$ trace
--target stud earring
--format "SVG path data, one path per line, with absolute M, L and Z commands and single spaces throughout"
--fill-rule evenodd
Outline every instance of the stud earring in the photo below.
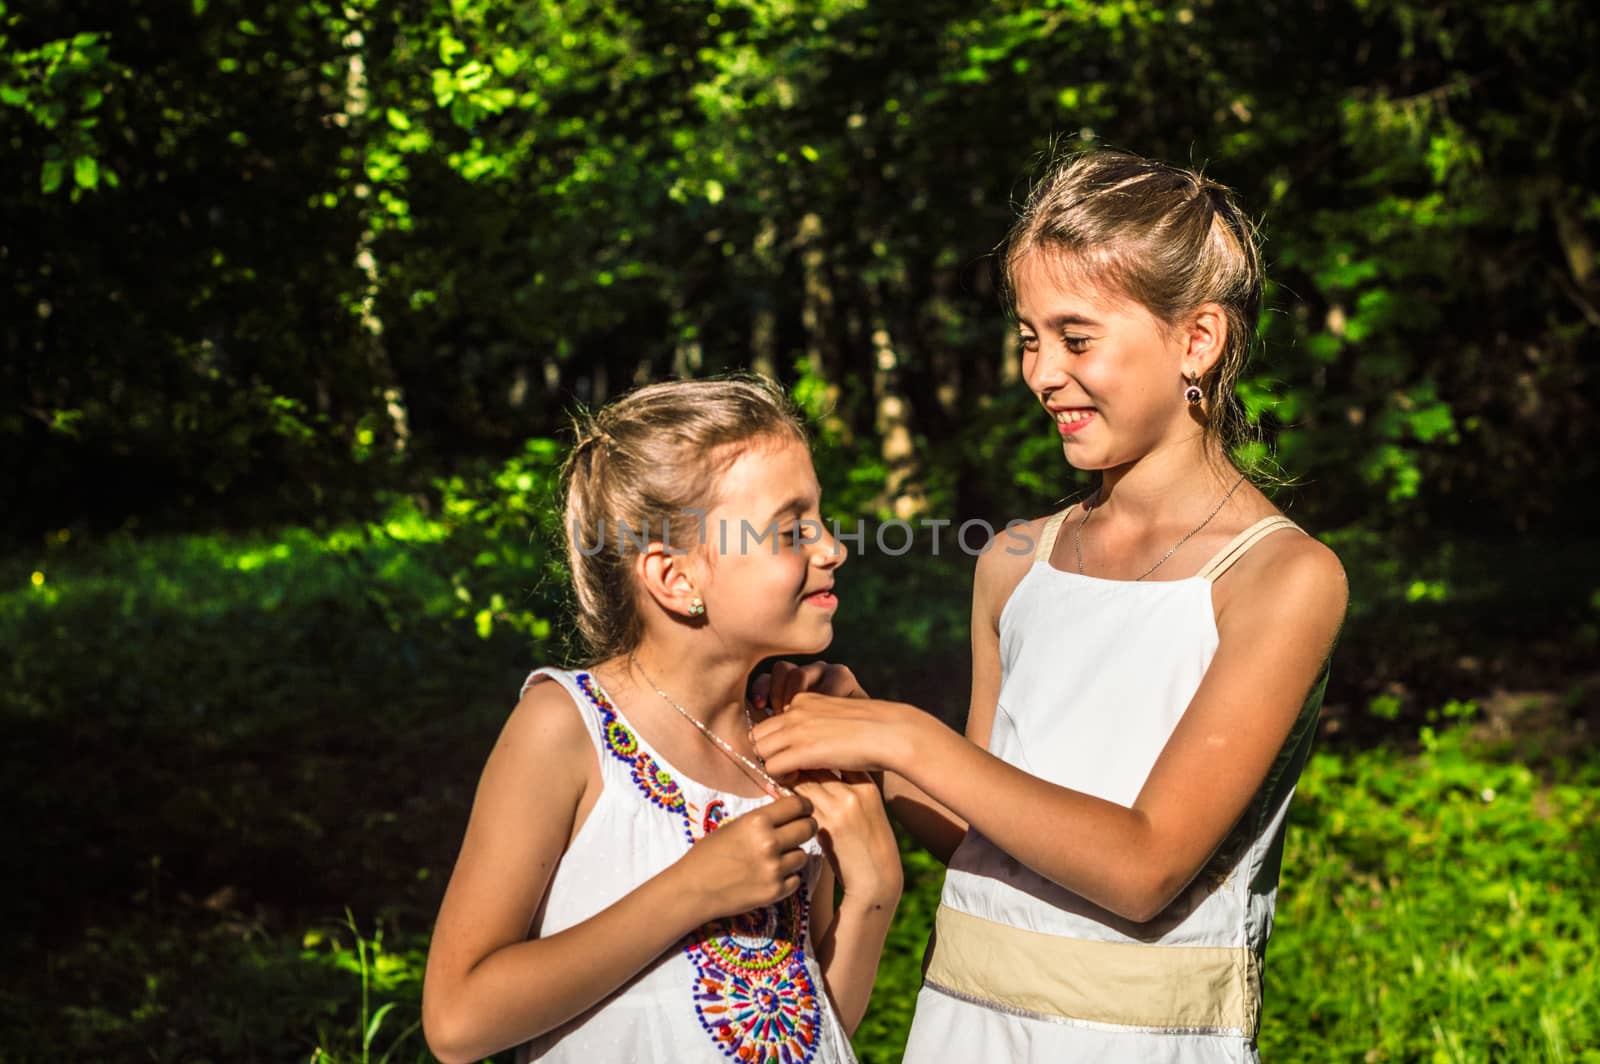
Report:
M 1192 375 L 1186 377 L 1188 384 L 1184 391 L 1184 397 L 1191 406 L 1198 406 L 1201 402 L 1203 398 L 1203 393 L 1197 383 L 1198 378 Z
M 694 617 L 703 616 L 706 611 L 703 599 L 697 595 L 691 601 L 688 610 L 689 616 Z

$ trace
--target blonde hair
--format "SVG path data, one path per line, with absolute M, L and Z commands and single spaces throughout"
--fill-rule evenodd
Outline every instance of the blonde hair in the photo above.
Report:
M 1053 157 L 1042 178 L 1033 184 L 1017 218 L 998 252 L 1003 297 L 1009 313 L 1015 313 L 1016 271 L 1024 258 L 1037 251 L 1052 253 L 1068 268 L 1109 283 L 1170 328 L 1186 313 L 1208 302 L 1222 306 L 1227 318 L 1227 341 L 1219 362 L 1198 381 L 1205 399 L 1205 437 L 1220 444 L 1225 454 L 1257 436 L 1236 393 L 1237 380 L 1249 356 L 1261 307 L 1264 278 L 1256 229 L 1226 187 L 1199 174 L 1113 149 Z
M 717 481 L 742 452 L 737 444 L 789 440 L 809 443 L 800 413 L 775 383 L 759 375 L 726 378 L 670 381 L 648 385 L 618 398 L 593 414 L 581 413 L 574 418 L 576 442 L 563 468 L 564 527 L 579 633 L 592 660 L 599 661 L 635 650 L 644 630 L 635 596 L 633 561 L 653 540 L 684 551 L 696 545 L 704 529 L 704 516 L 717 502 Z

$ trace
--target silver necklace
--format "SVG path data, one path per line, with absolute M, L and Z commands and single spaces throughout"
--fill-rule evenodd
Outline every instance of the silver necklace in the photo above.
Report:
M 630 659 L 631 663 L 661 698 L 687 720 L 720 751 L 770 787 L 779 795 L 787 797 L 793 793 L 765 771 L 764 767 L 735 749 L 659 687 L 635 659 Z M 754 724 L 747 701 L 743 706 L 744 715 L 749 728 L 753 729 Z
M 1180 547 L 1201 530 L 1217 515 L 1245 479 L 1242 473 L 1224 495 L 1217 505 L 1202 522 L 1181 538 L 1153 565 L 1134 581 L 1142 581 L 1173 556 Z M 1074 529 L 1074 548 L 1078 574 L 1085 574 L 1081 550 L 1081 531 L 1099 505 L 1097 501 L 1093 507 L 1084 507 L 1084 516 Z

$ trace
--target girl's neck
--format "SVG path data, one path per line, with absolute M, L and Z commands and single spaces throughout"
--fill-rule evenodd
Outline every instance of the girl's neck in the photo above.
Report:
M 1155 450 L 1130 464 L 1105 470 L 1093 501 L 1096 508 L 1106 507 L 1106 516 L 1114 514 L 1141 524 L 1156 523 L 1176 512 L 1182 513 L 1226 490 L 1237 476 L 1237 471 L 1215 443 L 1190 441 Z
M 749 677 L 756 663 L 733 657 L 698 653 L 689 648 L 655 646 L 648 640 L 631 653 L 611 660 L 602 666 L 613 676 L 620 677 L 651 699 L 659 699 L 661 692 L 701 722 L 721 734 L 745 728 L 745 698 Z

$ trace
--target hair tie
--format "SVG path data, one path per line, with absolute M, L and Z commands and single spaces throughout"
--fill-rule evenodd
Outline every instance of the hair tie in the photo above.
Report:
M 616 443 L 615 438 L 601 428 L 593 427 L 576 444 L 574 450 L 579 454 L 603 442 L 608 443 Z

